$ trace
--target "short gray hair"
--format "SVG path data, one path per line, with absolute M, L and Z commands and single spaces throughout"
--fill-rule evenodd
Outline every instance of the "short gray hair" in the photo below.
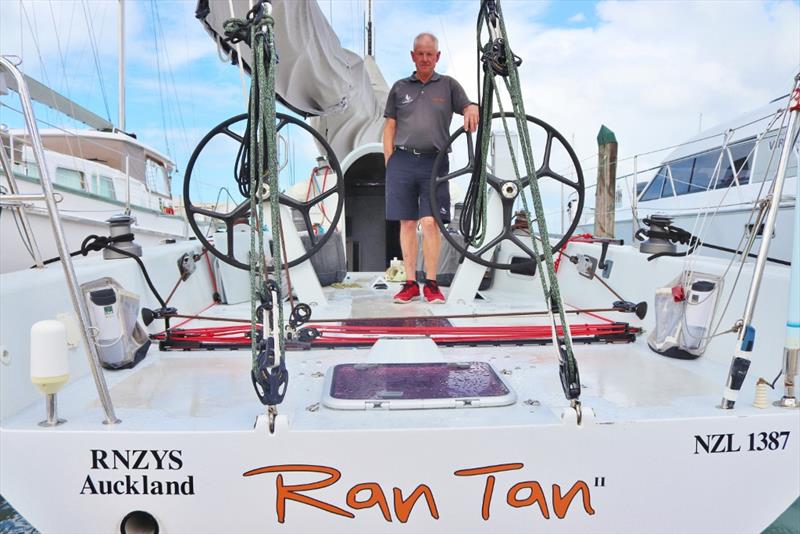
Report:
M 414 40 L 412 44 L 412 50 L 415 49 L 419 41 L 425 38 L 431 39 L 434 43 L 436 49 L 438 52 L 438 38 L 433 34 L 428 32 L 424 32 L 417 35 Z

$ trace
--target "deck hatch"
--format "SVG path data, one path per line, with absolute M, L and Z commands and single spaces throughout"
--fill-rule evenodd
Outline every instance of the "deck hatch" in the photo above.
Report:
M 343 364 L 337 365 L 328 370 L 323 400 L 325 406 L 336 409 L 411 409 L 502 406 L 515 403 L 516 395 L 488 362 L 426 362 L 422 363 L 387 363 Z

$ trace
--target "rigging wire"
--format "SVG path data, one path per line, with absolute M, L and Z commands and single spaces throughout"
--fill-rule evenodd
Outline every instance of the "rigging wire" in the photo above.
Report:
M 31 35 L 39 62 L 39 66 L 41 70 L 43 80 L 48 87 L 52 85 L 50 81 L 45 62 L 43 58 L 37 35 L 38 35 L 38 25 L 37 18 L 33 16 L 33 23 L 31 23 L 31 19 L 25 6 L 21 1 L 20 5 L 30 31 L 28 35 Z M 55 106 L 55 99 L 52 104 Z M 56 97 L 52 95 L 54 99 Z
M 165 81 L 171 86 L 173 94 L 175 98 L 175 111 L 179 124 L 185 151 L 190 152 L 191 148 L 186 130 L 186 128 L 181 110 L 181 100 L 178 95 L 176 82 L 174 76 L 174 70 L 172 67 L 169 52 L 159 10 L 154 0 L 155 16 L 154 30 L 157 38 L 161 39 L 169 80 Z
M 195 90 L 194 84 L 187 84 L 188 100 L 190 112 L 189 117 L 190 121 L 190 125 L 193 129 L 197 128 L 196 103 L 197 99 L 195 97 L 194 88 Z M 188 37 L 190 33 L 188 26 L 188 17 L 182 17 L 181 19 L 183 27 L 181 32 L 183 40 L 184 52 L 188 57 L 189 48 Z
M 99 59 L 99 50 L 97 44 L 95 32 L 92 21 L 92 19 L 89 15 L 88 8 L 86 4 L 86 0 L 81 0 L 81 5 L 83 9 L 84 18 L 87 26 L 90 46 L 95 67 L 98 77 L 100 91 L 104 106 L 107 120 L 112 123 L 111 118 L 110 110 L 105 83 Z
M 161 112 L 162 125 L 164 136 L 164 140 L 167 152 L 167 153 L 174 162 L 167 132 L 166 112 L 164 103 L 163 84 L 158 35 L 155 30 L 153 33 L 153 38 L 155 49 L 155 55 L 157 71 L 159 99 Z M 150 4 L 153 20 L 155 20 L 156 4 L 156 0 L 151 0 Z
M 58 30 L 58 24 L 56 21 L 53 7 L 52 0 L 48 0 L 48 4 L 52 22 L 54 27 L 53 30 L 57 46 L 61 69 L 63 76 L 63 80 L 66 91 L 66 95 L 68 99 L 71 112 L 74 116 L 74 108 L 69 81 L 66 70 L 65 54 L 62 52 L 61 41 Z M 85 159 L 83 151 L 83 147 L 80 138 L 78 138 L 76 143 L 80 160 L 81 159 Z M 78 166 L 78 164 L 74 154 L 71 154 L 74 166 Z M 73 5 L 73 15 L 74 13 L 74 3 Z

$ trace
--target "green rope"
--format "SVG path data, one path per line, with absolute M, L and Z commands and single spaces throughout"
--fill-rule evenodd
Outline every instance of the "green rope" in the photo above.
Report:
M 553 259 L 552 249 L 546 236 L 549 236 L 531 148 L 531 143 L 523 101 L 518 71 L 514 56 L 510 47 L 499 2 L 496 7 L 499 24 L 500 36 L 505 44 L 505 61 L 509 70 L 508 78 L 504 78 L 506 88 L 511 98 L 512 108 L 518 131 L 526 171 L 529 178 L 529 186 L 542 246 L 547 274 L 546 278 L 542 264 L 536 237 L 533 228 L 529 206 L 521 178 L 509 127 L 505 116 L 502 120 L 517 184 L 519 189 L 525 216 L 530 231 L 531 243 L 535 261 L 546 300 L 552 311 L 555 305 L 562 330 L 564 351 L 566 358 L 566 364 L 573 374 L 577 368 L 570 332 L 559 287 Z M 502 102 L 498 87 L 491 72 L 486 72 L 483 77 L 490 79 L 490 84 L 496 97 L 501 114 L 503 113 Z M 554 342 L 559 343 L 555 321 L 552 325 Z M 478 27 L 479 35 L 483 24 L 479 23 Z M 491 109 L 488 116 L 491 117 Z
M 281 280 L 282 259 L 281 230 L 276 146 L 277 142 L 275 91 L 276 56 L 273 30 L 274 20 L 270 15 L 264 15 L 250 26 L 252 47 L 254 56 L 249 108 L 251 123 L 249 143 L 251 147 L 256 147 L 256 158 L 251 158 L 250 171 L 250 257 L 251 315 L 251 345 L 253 370 L 257 372 L 257 360 L 259 353 L 257 330 L 257 307 L 266 288 L 267 272 L 264 265 L 264 204 L 262 196 L 264 191 L 264 178 L 267 178 L 270 197 L 273 273 L 279 297 L 283 294 Z M 284 353 L 284 319 L 282 301 L 273 302 L 273 313 L 277 313 L 279 347 L 274 348 L 280 356 Z

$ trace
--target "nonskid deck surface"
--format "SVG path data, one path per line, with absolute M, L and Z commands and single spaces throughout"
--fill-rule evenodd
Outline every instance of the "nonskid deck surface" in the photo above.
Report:
M 352 429 L 445 428 L 561 424 L 561 414 L 568 406 L 559 381 L 556 350 L 550 345 L 438 347 L 418 340 L 390 339 L 381 352 L 365 348 L 318 349 L 286 352 L 290 377 L 287 396 L 277 411 L 288 416 L 290 429 L 298 431 Z M 127 431 L 250 431 L 264 408 L 257 399 L 250 379 L 251 350 L 159 351 L 155 342 L 144 360 L 134 370 L 105 371 L 115 409 Z M 580 368 L 583 406 L 593 409 L 598 424 L 680 417 L 713 417 L 725 413 L 716 408 L 728 369 L 708 359 L 681 361 L 661 357 L 648 349 L 644 334 L 635 343 L 575 345 L 575 354 Z M 488 361 L 518 395 L 515 404 L 503 407 L 446 409 L 345 411 L 329 409 L 321 403 L 326 370 L 336 364 L 405 361 L 411 360 L 455 362 Z M 315 307 L 311 323 L 316 319 L 426 316 L 540 310 L 541 304 L 515 301 L 512 295 L 492 294 L 488 299 L 465 306 L 435 305 L 419 302 L 399 306 L 391 301 L 395 283 L 386 290 L 372 290 L 363 275 L 357 288 L 325 288 L 328 305 Z M 71 423 L 55 430 L 97 429 L 102 412 L 91 375 L 71 381 L 58 395 L 59 415 Z M 451 318 L 452 325 L 546 325 L 546 317 Z M 44 417 L 44 402 L 38 402 L 3 423 L 9 429 L 29 429 Z M 216 305 L 202 315 L 221 318 L 249 318 L 250 303 Z M 226 323 L 196 319 L 181 325 L 185 328 L 220 326 Z M 601 323 L 602 319 L 582 314 L 570 316 L 570 323 Z M 754 411 L 748 398 L 742 398 L 736 416 Z M 605 317 L 625 322 L 630 316 L 612 313 Z

